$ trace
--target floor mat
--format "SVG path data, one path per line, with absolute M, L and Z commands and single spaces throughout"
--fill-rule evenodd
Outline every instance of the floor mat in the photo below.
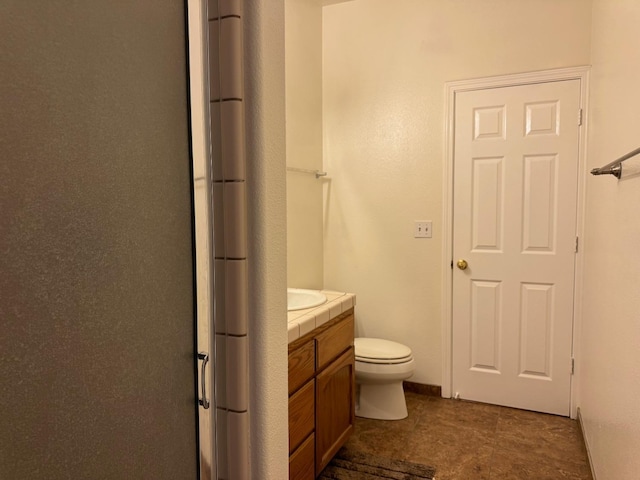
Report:
M 375 480 L 382 479 L 405 480 L 417 480 L 421 479 L 434 480 L 435 468 L 420 464 L 386 458 L 357 451 L 352 448 L 343 447 L 317 478 L 324 480 Z

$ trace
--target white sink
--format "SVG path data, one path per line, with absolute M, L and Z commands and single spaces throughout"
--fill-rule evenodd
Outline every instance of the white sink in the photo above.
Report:
M 287 289 L 288 305 L 288 311 L 292 311 L 310 308 L 324 304 L 327 300 L 326 296 L 319 291 L 315 290 L 289 288 Z

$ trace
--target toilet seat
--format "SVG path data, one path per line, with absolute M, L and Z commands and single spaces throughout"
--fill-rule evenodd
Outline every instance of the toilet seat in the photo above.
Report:
M 386 360 L 376 359 L 362 358 L 356 356 L 354 361 L 367 364 L 391 365 L 397 365 L 411 362 L 414 358 L 411 356 L 400 359 Z
M 355 354 L 355 358 L 356 362 L 375 364 L 401 364 L 410 362 L 413 360 L 411 348 L 399 343 L 383 339 L 373 338 L 354 338 Z

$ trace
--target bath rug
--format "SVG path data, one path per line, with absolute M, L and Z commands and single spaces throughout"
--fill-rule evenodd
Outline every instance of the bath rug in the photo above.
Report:
M 350 447 L 343 447 L 321 473 L 318 478 L 322 480 L 379 480 L 383 479 L 402 480 L 416 480 L 423 479 L 434 480 L 435 468 L 429 466 L 377 456 L 357 451 Z

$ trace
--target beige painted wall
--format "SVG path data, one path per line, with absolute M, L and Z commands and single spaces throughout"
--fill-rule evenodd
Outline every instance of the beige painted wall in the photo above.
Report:
M 247 183 L 252 188 L 247 200 L 248 224 L 249 307 L 250 443 L 251 479 L 283 479 L 288 477 L 288 425 L 286 302 L 286 210 L 285 158 L 284 51 L 284 0 L 244 0 L 244 32 L 247 153 Z
M 587 183 L 584 291 L 580 373 L 581 383 L 579 403 L 597 480 L 623 480 L 636 479 L 640 470 L 640 369 L 640 221 L 637 216 L 640 199 L 640 158 L 636 157 L 623 164 L 627 172 L 619 182 L 613 177 L 589 177 Z M 638 111 L 640 103 L 640 44 L 637 33 L 640 22 L 640 3 L 636 0 L 595 0 L 593 12 L 591 93 L 589 122 L 588 169 L 599 167 L 640 146 L 638 131 Z
M 488 0 L 480 2 L 476 0 L 356 0 L 323 8 L 323 63 L 324 165 L 333 177 L 325 199 L 325 239 L 324 286 L 357 294 L 357 334 L 392 339 L 412 347 L 416 361 L 415 382 L 441 385 L 441 251 L 444 106 L 444 86 L 447 81 L 589 64 L 590 53 L 591 2 L 582 0 Z M 433 239 L 413 239 L 413 221 L 433 220 Z
M 320 0 L 285 0 L 285 26 L 286 142 L 286 164 L 291 167 L 313 170 L 323 170 L 322 147 L 322 5 Z M 313 174 L 287 171 L 287 265 L 288 283 L 289 287 L 323 289 L 323 248 L 322 191 L 323 179 L 316 179 Z

